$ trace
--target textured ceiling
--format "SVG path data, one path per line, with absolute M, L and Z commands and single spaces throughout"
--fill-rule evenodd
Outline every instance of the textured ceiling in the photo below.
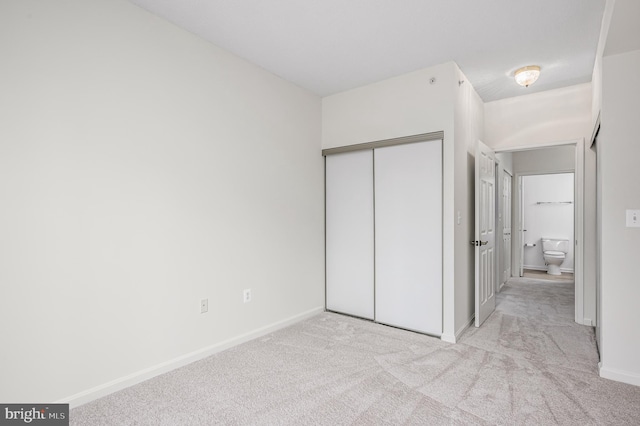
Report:
M 572 85 L 590 81 L 599 37 L 605 0 L 247 0 L 129 0 L 141 7 L 318 95 L 325 96 L 452 60 L 458 64 L 484 101 L 489 101 Z M 518 87 L 512 79 L 516 68 L 532 64 L 541 65 L 542 73 L 538 82 L 528 88 Z

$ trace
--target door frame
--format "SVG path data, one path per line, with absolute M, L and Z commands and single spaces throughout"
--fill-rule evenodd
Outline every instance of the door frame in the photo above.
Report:
M 507 280 L 511 277 L 512 271 L 512 255 L 513 251 L 512 247 L 513 243 L 513 208 L 514 178 L 513 171 L 509 171 L 496 160 L 499 172 L 496 176 L 496 179 L 500 178 L 500 182 L 496 184 L 497 195 L 496 196 L 496 230 L 498 238 L 500 242 L 497 252 L 497 266 L 497 270 L 501 277 L 496 281 L 496 293 L 500 292 Z M 505 174 L 509 175 L 510 190 L 508 210 L 509 210 L 510 228 L 509 261 L 504 258 L 506 250 L 504 248 L 504 228 L 505 218 L 502 214 L 504 207 L 503 201 Z M 509 275 L 502 281 L 505 271 L 504 266 L 509 263 Z
M 494 198 L 495 204 L 495 237 L 496 241 L 503 242 L 503 220 L 501 208 L 502 206 L 501 199 L 503 192 L 503 183 L 501 177 L 502 177 L 503 167 L 500 160 L 496 156 L 495 161 L 495 180 L 496 178 L 495 189 L 496 193 Z M 504 244 L 496 244 L 495 251 L 495 262 L 496 278 L 494 283 L 495 287 L 494 290 L 496 295 L 498 294 L 501 288 L 501 283 L 503 271 L 502 268 L 504 252 Z
M 586 323 L 584 317 L 584 206 L 584 155 L 585 143 L 584 138 L 570 140 L 545 143 L 537 145 L 513 146 L 494 148 L 494 152 L 498 153 L 519 152 L 562 146 L 571 145 L 575 146 L 574 177 L 575 175 L 574 190 L 574 243 L 575 247 L 574 254 L 575 306 L 574 310 L 576 323 L 590 326 L 592 322 Z M 518 234 L 518 242 L 512 241 L 512 262 L 515 258 L 513 249 L 522 243 Z M 512 196 L 512 204 L 514 199 L 519 199 L 519 194 L 517 198 Z M 515 269 L 512 264 L 512 276 Z M 514 214 L 511 217 L 519 217 Z M 516 190 L 519 191 L 516 184 Z

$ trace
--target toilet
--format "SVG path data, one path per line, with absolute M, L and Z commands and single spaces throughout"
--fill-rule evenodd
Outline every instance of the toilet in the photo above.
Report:
M 548 267 L 547 274 L 554 275 L 561 275 L 560 266 L 564 261 L 569 248 L 569 240 L 563 239 L 541 238 L 542 244 L 543 255 L 545 263 Z

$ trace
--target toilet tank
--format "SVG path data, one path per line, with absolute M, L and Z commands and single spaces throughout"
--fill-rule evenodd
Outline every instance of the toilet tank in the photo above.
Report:
M 543 252 L 550 251 L 558 251 L 562 252 L 567 253 L 569 248 L 569 239 L 562 239 L 542 238 L 542 248 Z

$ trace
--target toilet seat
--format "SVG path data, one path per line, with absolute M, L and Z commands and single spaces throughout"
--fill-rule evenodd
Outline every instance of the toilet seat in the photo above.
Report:
M 554 257 L 565 257 L 565 253 L 561 251 L 545 251 L 544 254 L 545 256 Z

